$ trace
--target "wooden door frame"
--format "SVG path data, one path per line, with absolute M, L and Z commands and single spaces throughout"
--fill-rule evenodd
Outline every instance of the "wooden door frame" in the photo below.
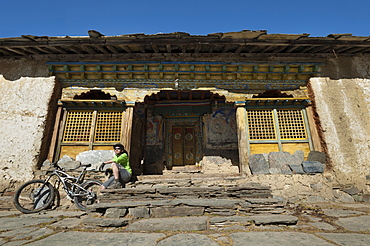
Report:
M 203 133 L 200 122 L 201 122 L 201 116 L 197 117 L 175 117 L 177 118 L 169 117 L 164 117 L 165 129 L 164 135 L 165 137 L 165 150 L 166 168 L 171 169 L 173 165 L 172 140 L 173 135 L 172 130 L 172 126 L 194 126 L 194 135 L 196 143 L 195 144 L 196 148 L 195 163 L 196 164 L 200 162 L 202 158 L 202 139 Z

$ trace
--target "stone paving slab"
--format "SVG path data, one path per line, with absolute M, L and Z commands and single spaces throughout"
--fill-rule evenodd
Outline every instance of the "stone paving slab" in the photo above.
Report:
M 346 233 L 316 233 L 319 235 L 340 245 L 345 246 L 366 246 L 370 245 L 370 235 L 366 234 Z
M 80 217 L 87 214 L 86 212 L 78 210 L 50 210 L 48 211 L 43 211 L 38 213 L 26 214 L 20 214 L 19 217 L 22 218 L 48 218 L 67 217 Z
M 276 215 L 272 214 L 263 215 L 203 216 L 138 219 L 134 218 L 114 218 L 100 217 L 100 213 L 89 213 L 88 217 L 85 212 L 74 209 L 65 210 L 63 209 L 44 211 L 40 213 L 24 215 L 16 211 L 0 211 L 0 245 L 8 246 L 25 244 L 30 245 L 51 245 L 55 246 L 68 244 L 75 245 L 160 245 L 242 245 L 311 245 L 370 245 L 370 212 L 369 205 L 361 204 L 315 204 L 315 208 L 319 207 L 326 212 L 317 214 L 313 211 L 306 210 L 297 217 L 287 214 Z M 336 224 L 343 228 L 334 228 Z M 327 231 L 319 233 L 317 229 Z M 162 233 L 157 233 L 161 230 L 168 232 Z M 253 220 L 259 225 L 255 227 Z M 183 199 L 177 199 L 179 203 Z M 302 223 L 297 223 L 298 219 Z M 328 219 L 333 219 L 328 223 Z
M 364 214 L 364 212 L 362 212 L 346 209 L 334 209 L 330 208 L 328 209 L 322 209 L 323 213 L 328 216 L 335 217 L 345 217 L 349 216 L 358 215 Z
M 127 227 L 126 231 L 157 231 L 161 230 L 176 231 L 199 231 L 207 229 L 207 223 L 208 217 L 201 216 L 203 217 L 183 217 L 173 218 L 151 219 L 144 219 L 134 222 Z
M 79 227 L 81 223 L 81 219 L 77 218 L 66 218 L 64 219 L 52 224 L 51 226 L 57 228 L 66 229 Z
M 116 219 L 108 218 L 87 218 L 83 219 L 82 223 L 87 226 L 109 227 L 120 227 L 128 225 L 129 219 L 123 218 L 114 218 Z
M 26 234 L 22 234 L 17 236 L 13 238 L 13 240 L 28 239 L 30 242 L 30 240 L 34 240 L 41 237 L 54 233 L 55 232 L 51 229 L 47 228 L 41 228 L 39 229 L 34 231 Z
M 216 216 L 218 217 L 211 217 L 209 220 L 211 224 L 217 223 L 232 222 L 242 223 L 249 224 L 252 222 L 253 222 L 253 218 L 252 218 L 248 216 L 228 216 L 222 217 Z
M 0 229 L 0 231 L 5 230 L 10 230 L 19 228 L 27 226 L 37 225 L 39 224 L 46 223 L 50 222 L 54 220 L 53 218 L 42 218 L 24 219 L 17 217 L 4 217 L 6 218 L 1 218 Z
M 0 217 L 5 217 L 10 216 L 21 215 L 21 212 L 20 212 L 16 210 L 12 210 L 10 211 L 0 211 Z
M 354 231 L 370 231 L 370 216 L 368 215 L 364 216 L 352 217 L 343 218 L 339 218 L 335 223 L 343 227 L 347 230 Z
M 213 207 L 222 208 L 229 208 L 234 206 L 238 203 L 244 202 L 241 200 L 232 199 L 234 200 L 224 199 L 175 199 L 170 202 L 171 205 L 179 205 L 181 204 L 191 206 Z
M 175 246 L 218 246 L 219 244 L 209 237 L 205 235 L 199 234 L 176 234 L 178 235 L 171 236 L 161 241 L 156 245 L 159 246 L 170 246 L 168 245 Z
M 254 220 L 255 224 L 257 225 L 276 224 L 283 224 L 292 225 L 297 223 L 298 221 L 298 217 L 290 215 L 256 215 L 254 216 L 250 216 L 251 219 Z
M 18 235 L 25 235 L 34 231 L 38 229 L 40 227 L 36 226 L 29 226 L 31 227 L 18 228 L 10 230 L 0 233 L 0 238 L 12 237 L 16 237 Z
M 97 246 L 105 245 L 116 246 L 128 245 L 133 246 L 155 246 L 158 240 L 165 237 L 165 234 L 159 233 L 117 233 L 79 232 L 71 231 L 69 232 L 64 232 L 58 233 L 26 245 L 29 246 L 46 246 L 44 245 L 60 246 L 71 245 L 78 246 L 82 245 Z
M 308 224 L 319 229 L 324 230 L 336 230 L 336 228 L 329 224 L 324 222 L 313 222 Z
M 314 235 L 305 233 L 295 232 L 240 232 L 236 233 L 232 233 L 230 236 L 233 242 L 233 246 L 246 246 L 244 245 L 253 246 L 259 246 L 263 245 L 274 246 L 311 246 L 315 245 L 326 246 L 331 246 L 335 245 L 324 240 Z

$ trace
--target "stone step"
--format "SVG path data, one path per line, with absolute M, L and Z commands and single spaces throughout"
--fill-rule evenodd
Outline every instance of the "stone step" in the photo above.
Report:
M 168 174 L 166 175 L 148 175 L 136 176 L 137 180 L 135 182 L 126 184 L 126 188 L 144 188 L 167 187 L 189 187 L 196 186 L 194 187 L 205 186 L 235 186 L 240 181 L 244 180 L 245 178 L 238 174 L 237 175 L 229 174 L 216 174 L 212 175 L 200 174 L 176 174 L 172 175 Z
M 157 186 L 156 188 L 135 188 L 113 189 L 109 189 L 103 190 L 102 202 L 113 202 L 117 200 L 128 199 L 153 199 L 157 200 L 164 199 L 187 198 L 220 198 L 229 199 L 233 198 L 237 199 L 248 198 L 268 198 L 272 197 L 270 187 L 261 185 L 256 183 L 251 183 L 238 186 L 236 185 L 223 187 L 219 186 L 188 187 L 167 187 L 164 185 L 161 187 Z
M 164 199 L 160 200 L 146 199 L 139 199 L 135 200 L 125 199 L 120 201 L 110 202 L 101 202 L 90 206 L 93 210 L 109 216 L 109 214 L 119 214 L 121 218 L 125 216 L 132 217 L 154 217 L 159 218 L 163 217 L 184 216 L 198 216 L 207 214 L 223 216 L 258 214 L 281 214 L 285 212 L 285 204 L 281 201 L 273 198 L 257 199 L 238 199 L 198 198 L 196 199 Z
M 211 185 L 199 187 L 192 186 L 188 187 L 168 187 L 162 182 L 163 187 L 158 186 L 161 183 L 155 183 L 154 188 L 139 188 L 107 189 L 102 191 L 99 199 L 99 203 L 91 205 L 92 210 L 103 213 L 106 216 L 119 215 L 119 217 L 155 217 L 153 218 L 180 216 L 199 216 L 208 214 L 222 216 L 227 216 L 257 214 L 281 214 L 285 212 L 285 202 L 272 198 L 270 187 L 255 183 L 248 183 L 240 185 L 236 184 L 223 184 Z

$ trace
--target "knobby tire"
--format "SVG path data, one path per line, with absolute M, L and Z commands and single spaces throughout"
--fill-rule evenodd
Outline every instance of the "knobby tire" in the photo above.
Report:
M 90 210 L 92 209 L 88 206 L 99 202 L 98 195 L 99 195 L 102 183 L 100 181 L 94 180 L 89 180 L 85 182 L 80 186 L 84 189 L 78 188 L 76 191 L 77 196 L 74 197 L 74 201 L 76 206 L 81 210 L 86 211 Z M 89 195 L 88 193 L 87 195 L 85 190 L 89 191 Z
M 36 213 L 50 207 L 54 199 L 55 193 L 54 187 L 49 183 L 47 183 L 43 180 L 32 180 L 23 184 L 19 187 L 15 193 L 13 202 L 16 208 L 23 213 L 27 214 L 32 213 Z

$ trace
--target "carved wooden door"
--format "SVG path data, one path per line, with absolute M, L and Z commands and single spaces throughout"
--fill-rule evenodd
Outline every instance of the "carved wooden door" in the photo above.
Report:
M 173 146 L 173 165 L 175 166 L 190 165 L 194 165 L 195 163 L 196 146 L 194 132 L 194 126 L 172 126 Z

